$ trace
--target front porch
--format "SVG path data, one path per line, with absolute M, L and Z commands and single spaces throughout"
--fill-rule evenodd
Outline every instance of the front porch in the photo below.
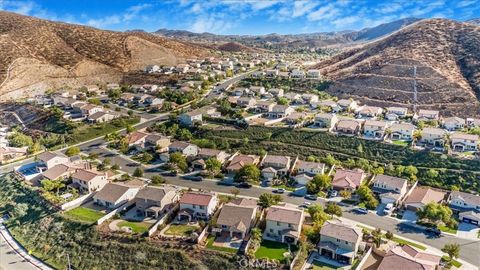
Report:
M 345 264 L 352 264 L 354 259 L 355 252 L 353 251 L 343 249 L 331 242 L 320 242 L 318 247 L 318 251 L 320 255 L 329 259 L 334 260 L 340 263 Z

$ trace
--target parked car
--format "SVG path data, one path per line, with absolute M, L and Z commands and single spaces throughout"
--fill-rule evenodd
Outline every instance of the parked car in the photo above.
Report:
M 393 209 L 394 208 L 392 203 L 388 203 L 383 210 L 383 214 L 386 215 L 388 215 L 392 213 Z
M 246 182 L 240 182 L 242 183 L 238 183 L 236 186 L 236 187 L 241 188 L 251 188 L 252 186 L 250 183 Z
M 429 234 L 432 234 L 436 236 L 440 236 L 441 235 L 441 231 L 437 228 L 435 228 L 429 227 L 425 229 L 425 232 Z
M 311 194 L 307 194 L 306 196 L 305 194 L 305 198 L 311 200 L 317 200 L 318 196 L 316 195 Z
M 355 212 L 361 214 L 368 214 L 368 210 L 365 208 L 361 208 L 359 207 L 352 210 Z
M 204 179 L 200 176 L 196 175 L 188 175 L 181 177 L 188 180 L 197 181 L 201 181 Z
M 286 191 L 285 190 L 284 188 L 279 188 L 272 191 L 275 193 L 282 194 Z
M 306 201 L 302 204 L 298 206 L 301 208 L 307 208 L 311 206 L 311 203 L 310 202 L 306 202 Z
M 179 174 L 175 171 L 168 171 L 170 172 L 161 173 L 162 176 L 170 176 L 174 177 L 178 175 Z
M 327 196 L 328 198 L 332 198 L 338 196 L 338 192 L 335 190 L 330 190 L 329 192 L 328 190 Z

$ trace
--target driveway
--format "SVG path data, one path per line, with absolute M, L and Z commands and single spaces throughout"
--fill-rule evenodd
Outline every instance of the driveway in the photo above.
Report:
M 478 232 L 480 229 L 475 225 L 463 222 L 461 222 L 458 226 L 457 232 L 457 236 L 463 238 L 475 240 L 478 240 Z
M 384 212 L 383 214 L 384 209 L 386 206 L 386 204 L 382 203 L 380 203 L 377 207 L 375 211 L 377 215 L 382 216 L 384 216 Z
M 403 220 L 407 222 L 415 223 L 417 219 L 417 216 L 415 212 L 413 211 L 408 210 L 404 211 L 404 213 L 402 217 L 402 221 Z

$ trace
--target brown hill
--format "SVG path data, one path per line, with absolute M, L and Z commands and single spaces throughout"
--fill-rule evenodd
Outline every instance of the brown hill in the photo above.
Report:
M 222 44 L 217 47 L 218 50 L 230 52 L 252 52 L 256 51 L 252 48 L 241 44 L 236 42 L 229 42 Z
M 354 97 L 372 104 L 385 105 L 401 105 L 413 107 L 414 99 L 414 83 L 413 77 L 415 65 L 416 70 L 418 101 L 419 108 L 430 108 L 439 109 L 448 114 L 478 116 L 480 112 L 480 53 L 478 49 L 480 45 L 480 27 L 474 25 L 442 19 L 430 19 L 415 23 L 382 39 L 342 53 L 318 64 L 317 68 L 333 81 L 327 91 L 333 94 L 348 97 Z
M 146 64 L 175 64 L 179 62 L 183 62 L 185 58 L 208 55 L 209 51 L 204 48 L 184 42 L 180 42 L 146 33 L 134 32 L 122 32 L 106 31 L 84 26 L 48 21 L 7 12 L 0 11 L 0 93 L 4 97 L 17 97 L 25 92 L 31 93 L 27 90 L 42 90 L 47 88 L 88 83 L 95 83 L 99 81 L 110 82 L 119 81 L 124 72 L 143 68 Z

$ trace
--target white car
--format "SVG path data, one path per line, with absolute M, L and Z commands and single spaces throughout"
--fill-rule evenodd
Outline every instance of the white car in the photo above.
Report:
M 388 203 L 383 210 L 383 213 L 386 215 L 388 215 L 392 213 L 393 209 L 393 205 L 392 203 Z

